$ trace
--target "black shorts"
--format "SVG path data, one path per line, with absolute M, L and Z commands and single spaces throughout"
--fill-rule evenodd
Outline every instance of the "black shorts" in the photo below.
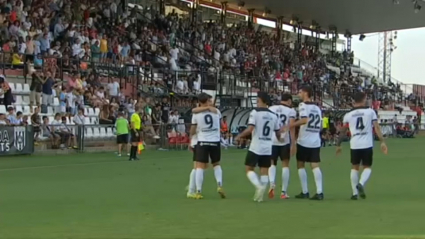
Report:
M 373 148 L 369 148 L 365 149 L 351 149 L 351 161 L 352 165 L 360 165 L 360 164 L 364 166 L 372 166 L 373 162 Z
M 196 159 L 195 161 L 203 163 L 207 163 L 209 162 L 212 164 L 219 162 L 220 162 L 221 158 L 221 147 L 220 142 L 198 142 L 197 146 L 196 147 Z
M 139 130 L 137 130 L 138 134 L 137 137 L 135 131 L 133 130 L 131 130 L 131 141 L 132 143 L 139 142 L 140 142 L 141 136 L 141 131 Z
M 192 146 L 193 150 L 193 161 L 195 162 L 196 161 L 196 157 L 197 145 L 193 145 L 195 146 Z
M 269 168 L 271 165 L 271 155 L 258 155 L 253 152 L 249 151 L 248 152 L 246 156 L 245 163 L 246 166 L 255 167 L 258 165 L 258 167 L 263 168 Z
M 320 147 L 316 148 L 310 148 L 304 147 L 298 144 L 297 145 L 297 151 L 296 155 L 297 161 L 313 163 L 318 163 L 321 161 L 320 158 Z
M 128 142 L 128 134 L 120 134 L 122 135 L 117 135 L 117 144 L 127 144 Z
M 273 145 L 272 148 L 272 154 L 271 158 L 273 162 L 273 165 L 276 165 L 279 157 L 281 161 L 282 160 L 289 160 L 290 158 L 290 144 L 286 144 L 288 145 L 281 146 L 277 146 Z

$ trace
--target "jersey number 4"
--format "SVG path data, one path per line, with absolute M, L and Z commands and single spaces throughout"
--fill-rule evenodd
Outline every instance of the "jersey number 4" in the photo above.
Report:
M 320 115 L 318 114 L 309 114 L 309 120 L 307 126 L 308 128 L 319 129 L 320 129 Z
M 356 129 L 363 130 L 365 127 L 363 122 L 363 118 L 362 117 L 358 117 L 356 123 Z

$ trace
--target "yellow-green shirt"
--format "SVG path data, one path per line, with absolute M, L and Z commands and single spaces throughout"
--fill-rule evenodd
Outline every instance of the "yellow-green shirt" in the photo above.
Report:
M 133 113 L 131 117 L 131 121 L 133 124 L 136 130 L 140 130 L 141 128 L 141 119 L 138 113 Z
M 329 127 L 329 118 L 327 117 L 325 117 L 321 120 L 323 120 L 323 125 L 322 123 L 323 129 L 328 129 Z
M 116 129 L 117 136 L 118 135 L 128 134 L 129 132 L 128 127 L 128 123 L 127 119 L 123 118 L 124 117 L 119 117 L 116 121 L 115 125 Z

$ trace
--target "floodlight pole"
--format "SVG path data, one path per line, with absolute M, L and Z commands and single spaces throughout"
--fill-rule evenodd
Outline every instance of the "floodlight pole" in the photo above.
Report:
M 248 9 L 248 27 L 251 28 L 253 27 L 254 19 L 254 13 L 255 9 Z
M 393 33 L 394 32 L 391 31 L 387 32 L 383 32 L 379 33 L 379 40 L 378 61 L 378 79 L 381 78 L 385 84 L 386 83 L 391 79 L 391 64 L 392 44 L 391 44 L 393 37 Z
M 224 1 L 226 2 L 221 2 L 221 13 L 220 18 L 221 24 L 225 25 L 226 23 L 227 7 L 228 2 Z
M 315 32 L 315 51 L 318 52 L 320 47 L 320 30 L 318 27 Z
M 337 50 L 336 47 L 337 49 L 337 33 L 338 35 L 337 31 L 333 32 L 332 31 L 331 47 L 331 55 L 334 56 L 335 56 L 335 54 Z
M 161 15 L 165 15 L 165 0 L 158 0 L 159 10 L 159 12 Z
M 301 50 L 302 46 L 302 28 L 301 24 L 298 24 L 297 29 L 297 44 L 298 50 Z

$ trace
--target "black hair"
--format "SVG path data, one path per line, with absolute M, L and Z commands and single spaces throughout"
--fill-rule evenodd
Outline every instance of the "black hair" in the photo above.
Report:
M 212 98 L 211 96 L 205 93 L 200 93 L 198 96 L 198 101 L 203 104 L 205 104 L 208 100 Z
M 355 103 L 362 103 L 362 101 L 366 98 L 366 94 L 362 92 L 358 92 L 354 94 L 353 99 Z
M 292 98 L 293 99 L 291 94 L 287 93 L 283 93 L 281 97 L 281 101 L 286 101 L 291 100 L 292 102 Z
M 43 116 L 42 119 L 43 120 L 48 119 L 48 117 L 47 116 Z
M 257 97 L 264 103 L 268 105 L 270 105 L 270 98 L 268 94 L 268 93 L 261 91 L 257 93 Z
M 18 111 L 16 115 L 19 116 L 21 116 L 23 113 L 20 111 Z
M 313 89 L 312 87 L 308 85 L 305 85 L 301 87 L 301 91 L 306 92 L 308 96 L 308 97 L 312 97 L 313 95 Z

